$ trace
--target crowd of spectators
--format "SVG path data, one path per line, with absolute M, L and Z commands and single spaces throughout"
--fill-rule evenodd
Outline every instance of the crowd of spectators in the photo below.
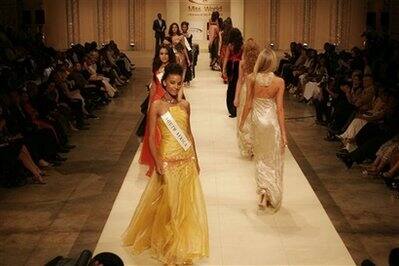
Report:
M 287 90 L 301 102 L 312 104 L 315 109 L 316 124 L 327 127 L 325 141 L 338 141 L 343 144 L 337 152 L 337 158 L 342 161 L 347 168 L 351 168 L 355 164 L 362 165 L 362 174 L 368 176 L 381 177 L 389 187 L 398 189 L 399 161 L 399 124 L 398 120 L 399 80 L 399 42 L 392 39 L 387 35 L 381 36 L 374 32 L 364 32 L 364 48 L 355 47 L 348 51 L 339 51 L 334 44 L 326 43 L 324 47 L 324 52 L 320 53 L 300 43 L 291 43 L 291 53 L 286 53 L 284 58 L 280 62 L 277 72 L 285 79 Z
M 45 184 L 45 168 L 57 166 L 67 159 L 64 155 L 76 146 L 69 143 L 69 138 L 74 131 L 89 129 L 88 119 L 99 119 L 93 111 L 107 105 L 113 98 L 118 97 L 120 90 L 129 82 L 134 66 L 127 56 L 119 51 L 117 44 L 112 41 L 100 47 L 96 42 L 75 45 L 64 51 L 58 51 L 44 44 L 42 34 L 31 35 L 8 28 L 0 27 L 0 161 L 0 184 L 8 186 L 17 186 L 26 184 L 29 179 L 38 184 Z

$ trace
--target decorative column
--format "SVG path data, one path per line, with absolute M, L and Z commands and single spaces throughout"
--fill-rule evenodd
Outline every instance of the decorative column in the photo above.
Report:
M 79 26 L 79 5 L 78 0 L 66 0 L 67 24 L 68 45 L 79 43 L 80 39 Z
M 97 31 L 98 37 L 98 41 L 100 45 L 103 45 L 109 42 L 112 38 L 112 0 L 97 0 L 97 13 L 98 33 Z
M 108 43 L 112 38 L 112 0 L 103 0 L 103 21 L 104 19 L 103 26 L 103 33 L 104 43 Z
M 131 47 L 135 46 L 135 28 L 134 30 L 135 22 L 135 1 L 133 0 L 129 0 L 128 3 L 128 14 L 129 32 L 129 44 Z
M 128 4 L 129 12 L 129 41 L 130 45 L 134 44 L 134 47 L 138 50 L 145 50 L 145 9 L 143 8 L 145 5 L 145 0 L 129 0 Z
M 278 40 L 279 22 L 280 8 L 279 3 L 280 5 L 279 0 L 271 0 L 270 3 L 270 43 L 273 44 L 274 44 L 274 49 L 278 49 Z
M 303 20 L 304 18 L 303 25 L 303 42 L 313 46 L 314 43 L 314 29 L 315 21 L 316 13 L 315 15 L 316 7 L 316 1 L 314 0 L 304 0 L 303 10 Z
M 336 31 L 336 44 L 342 48 L 347 48 L 349 41 L 350 16 L 351 12 L 351 1 L 343 0 L 337 0 L 337 21 L 336 26 L 337 24 Z
M 338 26 L 337 28 L 338 18 L 338 1 L 336 0 L 334 0 L 329 2 L 330 6 L 330 15 L 329 19 L 330 31 L 329 35 L 330 37 L 329 42 L 332 43 L 336 44 L 338 43 L 337 36 L 337 32 Z
M 97 0 L 97 27 L 98 33 L 97 31 L 98 37 L 98 44 L 100 45 L 104 43 L 105 43 L 104 32 L 104 12 L 103 8 L 104 2 L 103 0 Z

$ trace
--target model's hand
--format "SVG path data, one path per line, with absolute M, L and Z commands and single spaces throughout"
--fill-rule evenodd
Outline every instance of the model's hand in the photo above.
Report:
M 241 121 L 239 125 L 239 130 L 240 132 L 243 131 L 244 123 Z
M 284 151 L 287 146 L 288 148 L 288 142 L 286 137 L 284 136 L 283 135 L 281 142 L 281 149 Z
M 200 167 L 198 163 L 197 162 L 196 166 L 198 173 L 199 175 L 200 173 Z
M 163 176 L 164 174 L 164 167 L 166 163 L 167 162 L 164 162 L 160 160 L 159 159 L 156 163 L 156 171 L 159 176 Z
M 237 108 L 238 107 L 240 103 L 238 98 L 235 98 L 234 101 L 234 106 Z

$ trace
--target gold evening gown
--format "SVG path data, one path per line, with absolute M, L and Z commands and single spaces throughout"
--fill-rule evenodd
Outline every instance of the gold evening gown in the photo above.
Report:
M 278 210 L 281 204 L 283 191 L 283 165 L 284 161 L 283 152 L 281 148 L 281 133 L 277 115 L 277 111 L 275 99 L 267 98 L 254 98 L 253 102 L 251 123 L 253 128 L 253 148 L 254 158 L 256 165 L 256 176 L 257 190 L 258 194 L 265 193 L 271 204 L 273 209 Z M 256 85 L 266 87 L 270 85 L 274 77 L 273 73 L 258 73 L 255 80 Z
M 239 129 L 240 119 L 237 119 L 237 132 L 238 144 L 240 151 L 242 157 L 247 158 L 251 158 L 253 154 L 252 147 L 252 134 L 251 129 L 252 131 L 251 122 L 251 114 L 249 114 L 248 117 L 244 123 L 242 130 Z M 246 99 L 247 90 L 246 86 L 246 82 L 245 81 L 242 85 L 239 96 L 239 105 L 237 109 L 237 118 L 241 118 Z M 254 74 L 249 74 L 252 75 Z
M 191 263 L 196 260 L 209 255 L 209 246 L 207 217 L 205 204 L 196 165 L 196 156 L 192 145 L 186 152 L 179 144 L 166 126 L 162 119 L 158 118 L 157 124 L 161 132 L 161 141 L 159 152 L 164 164 L 164 181 L 163 183 L 155 172 L 142 195 L 129 226 L 123 236 L 123 244 L 129 248 L 135 255 L 149 249 L 153 257 L 163 263 L 172 264 L 180 264 Z M 186 136 L 189 137 L 189 128 L 188 115 L 185 109 L 179 106 L 172 106 L 169 111 Z

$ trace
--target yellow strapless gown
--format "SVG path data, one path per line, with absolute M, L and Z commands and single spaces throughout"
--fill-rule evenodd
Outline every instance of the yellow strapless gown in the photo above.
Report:
M 175 139 L 160 117 L 157 122 L 161 132 L 162 139 L 159 151 L 164 163 L 164 183 L 162 183 L 156 173 L 151 178 L 144 192 L 128 227 L 123 236 L 123 244 L 129 247 L 135 255 L 149 249 L 155 259 L 167 264 L 179 264 L 190 263 L 196 260 L 209 255 L 209 241 L 206 208 L 196 166 L 196 156 L 192 145 L 186 152 Z M 179 106 L 172 106 L 169 111 L 186 136 L 189 137 L 188 130 L 188 115 L 185 109 Z

